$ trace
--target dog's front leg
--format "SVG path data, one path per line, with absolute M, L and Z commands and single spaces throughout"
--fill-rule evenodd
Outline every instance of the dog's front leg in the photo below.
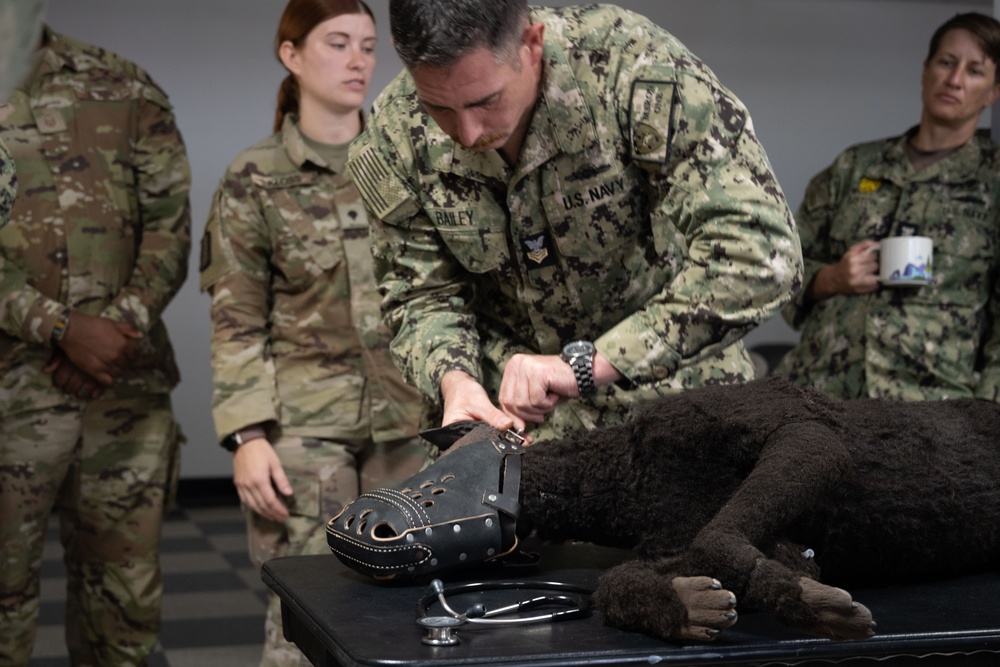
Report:
M 718 580 L 703 576 L 683 576 L 683 561 L 677 558 L 665 558 L 656 560 L 640 559 L 628 561 L 609 570 L 601 576 L 595 596 L 595 603 L 605 623 L 625 630 L 646 633 L 667 640 L 688 640 L 709 641 L 718 636 L 721 631 L 733 625 L 737 619 L 735 594 L 723 588 Z
M 789 526 L 815 505 L 818 499 L 840 481 L 851 465 L 849 454 L 834 432 L 818 421 L 789 423 L 771 434 L 755 467 L 716 516 L 698 533 L 685 557 L 688 569 L 716 577 L 728 587 L 740 593 L 742 604 L 775 614 L 782 622 L 810 633 L 833 638 L 865 638 L 873 635 L 871 614 L 864 606 L 854 603 L 847 592 L 820 584 L 768 557 L 761 551 L 773 548 L 784 537 Z

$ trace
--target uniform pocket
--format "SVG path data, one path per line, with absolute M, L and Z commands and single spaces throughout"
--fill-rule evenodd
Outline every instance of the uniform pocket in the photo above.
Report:
M 452 254 L 462 265 L 465 269 L 473 273 L 485 273 L 496 270 L 500 265 L 506 261 L 508 254 L 506 236 L 503 229 L 481 229 L 477 227 L 452 227 L 436 229 Z
M 991 290 L 996 251 L 996 237 L 995 214 L 992 210 L 988 184 L 975 182 L 947 187 L 927 205 L 926 223 L 917 232 L 933 239 L 933 292 L 927 295 L 940 305 L 954 304 L 960 306 L 979 307 L 988 300 Z
M 605 258 L 608 251 L 635 240 L 638 232 L 636 221 L 649 218 L 643 185 L 617 169 L 614 163 L 598 156 L 589 164 L 606 165 L 586 168 L 569 175 L 559 175 L 559 181 L 542 202 L 560 255 L 588 260 Z
M 276 270 L 299 291 L 309 290 L 320 278 L 327 278 L 344 260 L 343 231 L 336 203 L 337 192 L 332 176 L 309 173 L 292 172 L 274 175 L 253 174 L 250 178 L 258 189 L 261 207 L 271 238 L 272 253 L 271 261 Z

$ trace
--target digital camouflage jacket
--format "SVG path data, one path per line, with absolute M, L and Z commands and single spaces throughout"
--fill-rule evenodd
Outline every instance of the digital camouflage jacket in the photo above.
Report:
M 646 19 L 610 5 L 533 10 L 533 19 L 546 25 L 541 91 L 519 161 L 511 170 L 495 151 L 475 153 L 455 143 L 422 111 L 410 75 L 403 73 L 378 97 L 368 129 L 352 147 L 350 169 L 374 218 L 374 249 L 388 321 L 397 334 L 392 347 L 398 365 L 426 396 L 438 402 L 441 377 L 449 370 L 460 369 L 479 379 L 495 399 L 505 361 L 516 352 L 555 354 L 572 339 L 589 339 L 628 380 L 600 388 L 595 398 L 566 402 L 548 421 L 552 433 L 622 420 L 632 403 L 683 388 L 749 379 L 754 371 L 740 338 L 788 301 L 801 282 L 801 255 L 794 222 L 744 106 L 676 39 Z
M 1000 217 L 1000 147 L 985 136 L 975 136 L 966 145 L 919 172 L 915 172 L 906 153 L 906 143 L 912 131 L 901 137 L 862 144 L 848 149 L 810 182 L 798 215 L 808 284 L 823 265 L 836 263 L 851 246 L 863 240 L 909 233 L 933 238 L 933 282 L 923 287 L 886 287 L 868 295 L 837 296 L 809 305 L 801 295 L 783 311 L 787 322 L 802 330 L 801 344 L 784 358 L 776 372 L 787 375 L 795 382 L 841 398 L 874 397 L 915 400 L 973 397 L 997 400 L 1000 387 L 1000 334 L 993 325 L 997 320 Z

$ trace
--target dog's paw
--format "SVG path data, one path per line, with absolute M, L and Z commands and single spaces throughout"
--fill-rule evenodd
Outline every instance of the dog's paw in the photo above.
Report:
M 854 601 L 849 593 L 842 589 L 828 586 L 803 576 L 799 581 L 802 592 L 802 602 L 809 606 L 816 616 L 817 624 L 806 629 L 812 634 L 833 639 L 867 639 L 874 635 L 875 622 L 869 609 L 863 605 Z
M 712 578 L 703 576 L 689 577 L 679 577 L 672 578 L 671 583 L 679 600 L 687 610 L 687 621 L 673 630 L 670 639 L 687 640 L 710 641 L 715 639 L 721 631 L 730 627 L 737 621 L 736 598 L 733 593 L 722 588 L 720 582 Z

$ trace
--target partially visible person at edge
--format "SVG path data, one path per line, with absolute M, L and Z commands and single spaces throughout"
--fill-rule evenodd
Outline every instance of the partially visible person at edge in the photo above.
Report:
M 248 517 L 250 555 L 255 565 L 282 555 L 329 553 L 325 532 L 326 521 L 363 491 L 399 483 L 426 465 L 429 454 L 416 436 L 422 406 L 419 394 L 402 380 L 388 353 L 391 335 L 381 322 L 368 238 L 368 217 L 345 169 L 347 146 L 363 128 L 362 111 L 375 65 L 376 24 L 368 7 L 358 0 L 291 0 L 282 15 L 276 39 L 277 56 L 290 73 L 281 86 L 274 134 L 241 154 L 231 164 L 216 193 L 203 241 L 201 284 L 212 296 L 214 393 L 213 412 L 219 438 L 233 453 L 234 481 Z M 262 665 L 309 664 L 294 646 L 282 638 L 279 598 L 271 593 Z
M 744 106 L 675 38 L 643 17 L 610 5 L 529 9 L 525 0 L 390 0 L 393 44 L 407 68 L 378 98 L 366 132 L 352 147 L 350 167 L 374 221 L 373 244 L 385 315 L 396 334 L 392 348 L 397 366 L 438 408 L 442 423 L 479 418 L 501 428 L 535 425 L 535 439 L 624 420 L 631 404 L 685 388 L 751 379 L 754 369 L 740 338 L 786 303 L 800 284 L 801 258 L 795 224 Z
M 801 342 L 781 362 L 775 372 L 839 398 L 874 397 L 921 400 L 974 397 L 997 401 L 1000 388 L 1000 331 L 996 331 L 1000 262 L 1000 147 L 976 129 L 981 112 L 993 105 L 1000 93 L 1000 24 L 992 17 L 973 13 L 956 15 L 935 31 L 923 66 L 921 122 L 900 136 L 850 147 L 809 183 L 798 217 L 806 265 L 806 289 L 783 312 L 788 323 L 802 330 Z M 880 239 L 902 235 L 929 236 L 933 241 L 932 281 L 924 287 L 881 287 L 878 281 Z
M 73 665 L 143 665 L 157 643 L 163 587 L 159 555 L 162 518 L 173 502 L 182 436 L 172 413 L 170 392 L 180 378 L 161 314 L 185 280 L 190 247 L 189 164 L 168 97 L 140 67 L 102 48 L 78 42 L 45 28 L 33 67 L 0 112 L 0 136 L 12 154 L 20 187 L 9 223 L 0 233 L 0 532 L 0 664 L 27 665 L 33 647 L 39 611 L 39 576 L 47 520 L 56 508 L 67 569 L 66 640 Z
M 44 0 L 0 0 L 0 92 L 0 104 L 6 101 L 11 92 L 24 75 L 30 64 L 32 55 L 38 42 L 44 14 Z M 13 205 L 17 187 L 13 161 L 2 140 L 0 140 L 0 229 L 7 224 Z M 0 257 L 0 272 L 3 272 L 3 261 Z

